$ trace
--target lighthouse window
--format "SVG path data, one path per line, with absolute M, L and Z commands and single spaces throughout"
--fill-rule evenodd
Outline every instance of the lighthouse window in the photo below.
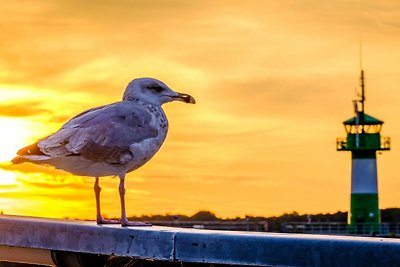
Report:
M 358 133 L 363 133 L 363 125 L 355 125 L 351 126 L 351 132 L 349 132 L 355 134 Z
M 358 129 L 359 133 L 361 133 L 360 129 L 361 127 L 359 124 L 358 126 L 352 125 L 345 125 L 345 128 L 347 133 L 356 134 Z
M 367 133 L 379 133 L 381 130 L 382 125 L 378 124 L 374 125 L 364 125 L 364 132 Z
M 345 129 L 347 133 L 352 134 L 357 134 L 367 133 L 371 134 L 380 133 L 382 126 L 381 124 L 376 124 L 374 125 L 345 125 Z

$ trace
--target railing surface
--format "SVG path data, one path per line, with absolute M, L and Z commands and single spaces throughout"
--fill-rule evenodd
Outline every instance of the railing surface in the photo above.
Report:
M 400 266 L 400 240 L 383 238 L 314 235 L 221 231 L 175 228 L 154 226 L 146 227 L 123 227 L 116 225 L 98 226 L 93 222 L 73 221 L 0 215 L 0 261 L 10 256 L 9 251 L 20 248 L 37 251 L 38 260 L 45 260 L 45 251 L 51 251 L 52 259 L 58 258 L 53 255 L 61 255 L 53 252 L 72 253 L 86 253 L 92 255 L 111 255 L 135 257 L 139 259 L 149 259 L 173 262 L 265 266 Z
M 287 222 L 282 224 L 281 228 L 282 232 L 289 233 L 300 233 L 313 234 L 344 235 L 367 236 L 394 237 L 400 237 L 400 223 L 383 223 L 379 224 L 371 223 L 364 223 L 352 224 L 350 225 L 346 223 L 336 222 Z

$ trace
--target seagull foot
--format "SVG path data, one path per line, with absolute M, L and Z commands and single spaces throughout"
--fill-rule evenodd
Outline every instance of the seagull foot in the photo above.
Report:
M 152 226 L 151 224 L 143 222 L 136 221 L 132 221 L 125 220 L 121 221 L 121 226 Z
M 96 221 L 98 225 L 105 224 L 119 224 L 122 222 L 119 220 L 114 220 L 101 218 L 97 218 L 97 221 Z

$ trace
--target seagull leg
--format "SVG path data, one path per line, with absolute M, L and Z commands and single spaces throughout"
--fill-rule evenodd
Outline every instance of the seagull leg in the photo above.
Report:
M 116 224 L 120 223 L 120 221 L 114 220 L 108 220 L 103 218 L 101 214 L 100 203 L 100 196 L 101 188 L 99 185 L 99 177 L 95 177 L 94 192 L 95 192 L 96 204 L 96 214 L 97 212 L 96 220 L 97 224 Z
M 125 188 L 124 186 L 125 174 L 121 175 L 119 175 L 120 180 L 119 189 L 120 198 L 121 206 L 121 226 L 150 226 L 152 225 L 147 223 L 141 222 L 131 222 L 127 220 L 126 212 L 125 207 Z

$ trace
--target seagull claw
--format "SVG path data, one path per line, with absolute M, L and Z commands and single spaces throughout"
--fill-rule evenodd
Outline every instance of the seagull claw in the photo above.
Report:
M 97 221 L 96 221 L 98 225 L 105 224 L 119 224 L 122 222 L 119 220 L 114 220 L 108 219 L 98 218 Z
M 147 223 L 143 222 L 135 221 L 122 220 L 121 222 L 121 226 L 152 226 L 152 224 Z

